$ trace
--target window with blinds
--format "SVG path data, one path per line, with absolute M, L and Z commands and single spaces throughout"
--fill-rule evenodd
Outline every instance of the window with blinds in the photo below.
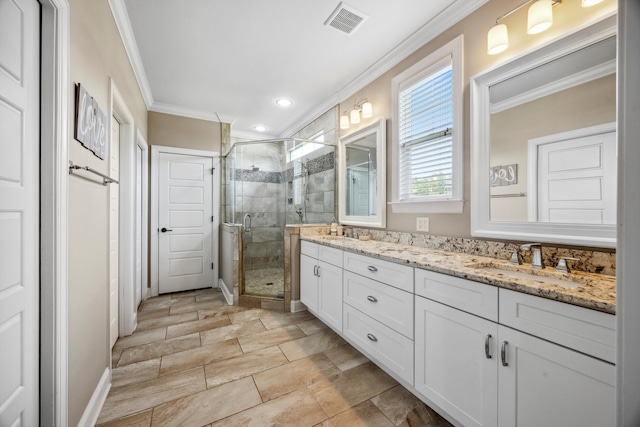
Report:
M 420 75 L 417 82 L 413 81 L 400 85 L 397 102 L 398 114 L 399 173 L 398 197 L 400 201 L 409 200 L 450 199 L 453 195 L 453 146 L 452 131 L 454 124 L 453 73 L 451 57 L 438 62 L 434 67 L 430 67 L 425 75 Z

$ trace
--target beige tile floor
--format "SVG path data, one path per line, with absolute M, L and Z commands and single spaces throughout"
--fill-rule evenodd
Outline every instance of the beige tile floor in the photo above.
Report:
M 97 422 L 101 426 L 207 426 L 211 427 L 248 426 L 349 426 L 451 426 L 447 422 L 308 312 L 293 314 L 225 305 L 220 291 L 210 289 L 160 296 L 143 302 L 138 315 L 138 328 L 133 335 L 117 340 L 113 352 L 112 387 Z
M 263 268 L 265 269 L 251 270 L 244 271 L 244 294 L 273 297 L 277 297 L 278 293 L 284 291 L 284 268 Z

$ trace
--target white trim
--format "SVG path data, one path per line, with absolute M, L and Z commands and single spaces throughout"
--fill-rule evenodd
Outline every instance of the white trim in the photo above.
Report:
M 142 169 L 141 173 L 142 181 L 142 193 L 141 197 L 142 201 L 141 224 L 141 233 L 142 249 L 141 253 L 142 263 L 141 267 L 142 273 L 142 282 L 145 286 L 141 295 L 142 300 L 147 299 L 149 295 L 148 282 L 148 235 L 149 215 L 148 211 L 149 193 L 149 147 L 142 133 L 137 128 L 137 136 L 136 145 L 142 150 Z
M 211 151 L 180 148 L 176 147 L 151 145 L 151 179 L 150 210 L 151 214 L 150 218 L 151 222 L 150 273 L 150 286 L 151 296 L 159 296 L 159 290 L 158 259 L 159 254 L 158 249 L 158 229 L 159 213 L 157 208 L 158 204 L 158 183 L 159 157 L 160 153 L 181 154 L 195 156 L 208 157 L 212 158 L 214 167 L 217 172 L 213 174 L 213 213 L 217 204 L 220 209 L 219 193 L 220 171 L 219 153 Z M 213 288 L 218 282 L 219 260 L 216 258 L 218 254 L 217 246 L 219 245 L 219 208 L 218 210 L 218 219 L 214 224 L 212 240 L 213 249 L 212 252 L 212 260 L 214 263 L 214 275 L 212 283 Z
M 488 175 L 488 168 L 490 164 L 489 148 L 490 132 L 490 116 L 489 109 L 490 99 L 489 88 L 493 85 L 566 54 L 612 36 L 616 35 L 616 15 L 611 15 L 595 23 L 583 26 L 578 30 L 558 38 L 553 41 L 472 77 L 470 81 L 471 119 L 470 137 L 471 141 L 471 185 L 470 192 L 473 196 L 471 200 L 471 236 L 498 239 L 540 241 L 544 243 L 554 243 L 595 247 L 616 248 L 616 225 L 591 225 L 490 221 L 490 191 Z
M 120 173 L 119 196 L 119 321 L 119 336 L 127 336 L 132 334 L 137 324 L 137 307 L 135 307 L 135 165 L 135 148 L 136 144 L 134 118 L 127 106 L 123 96 L 118 89 L 113 78 L 110 78 L 110 120 L 113 115 L 120 123 L 120 161 L 119 165 Z
M 391 206 L 394 213 L 460 213 L 463 202 L 464 166 L 463 156 L 464 150 L 463 140 L 464 132 L 464 121 L 463 116 L 464 106 L 464 99 L 463 95 L 464 81 L 463 35 L 460 35 L 435 51 L 428 56 L 399 74 L 392 79 L 392 121 L 391 154 L 390 158 L 391 168 Z M 400 87 L 420 76 L 421 79 L 425 73 L 430 73 L 429 69 L 445 58 L 451 58 L 453 89 L 452 171 L 453 185 L 451 199 L 441 200 L 400 200 L 399 179 L 399 159 L 398 98 L 400 91 Z
M 222 278 L 218 278 L 218 286 L 221 290 L 227 304 L 229 305 L 233 305 L 233 296 L 229 291 L 227 287 Z
M 490 113 L 494 114 L 524 104 L 557 92 L 568 89 L 611 74 L 614 74 L 616 70 L 616 61 L 614 60 L 593 67 L 564 78 L 553 81 L 547 84 L 526 92 L 520 94 L 500 102 L 492 103 L 490 107 Z
M 108 395 L 111 385 L 110 379 L 111 375 L 110 369 L 106 368 L 89 401 L 78 424 L 79 427 L 91 427 L 95 426 L 105 401 Z
M 618 212 L 618 241 L 616 258 L 617 272 L 617 291 L 616 306 L 617 340 L 616 354 L 617 382 L 616 389 L 617 395 L 616 422 L 618 427 L 637 426 L 640 422 L 640 406 L 637 401 L 640 393 L 640 311 L 640 288 L 637 281 L 640 276 L 640 264 L 637 259 L 640 248 L 640 195 L 640 167 L 640 145 L 637 140 L 640 133 L 640 120 L 638 120 L 638 107 L 640 103 L 640 81 L 637 77 L 640 66 L 640 52 L 637 47 L 640 36 L 640 2 L 633 0 L 620 0 L 618 22 L 619 34 L 618 43 L 619 63 L 617 80 L 618 106 Z
M 218 116 L 214 113 L 196 109 L 170 104 L 159 102 L 155 102 L 149 107 L 149 111 L 151 111 L 196 119 L 216 122 L 220 122 Z
M 48 323 L 52 335 L 46 340 L 41 336 L 40 357 L 41 363 L 40 420 L 43 425 L 68 425 L 68 245 L 67 241 L 68 213 L 68 147 L 70 76 L 70 7 L 67 0 L 42 0 L 42 39 L 51 42 L 42 44 L 41 57 L 41 109 L 48 112 L 41 115 L 41 122 L 45 127 L 42 131 L 50 135 L 41 146 L 41 182 L 47 182 L 51 197 L 48 205 L 42 205 L 41 218 L 50 221 L 42 226 L 50 228 L 48 238 L 41 231 L 41 259 L 47 259 L 52 271 L 41 271 L 41 324 Z
M 393 213 L 447 213 L 458 214 L 463 213 L 464 204 L 464 200 L 458 200 L 450 199 L 448 200 L 442 200 L 423 202 L 425 201 L 413 201 L 391 202 L 388 203 L 391 207 Z
M 140 90 L 147 108 L 154 104 L 153 96 L 146 75 L 143 64 L 132 29 L 124 0 L 108 0 L 109 5 L 121 38 L 130 62 Z
M 527 175 L 527 218 L 529 222 L 535 222 L 538 218 L 538 154 L 539 146 L 552 143 L 591 136 L 614 132 L 616 131 L 616 123 L 614 122 L 559 133 L 536 138 L 529 140 L 527 156 L 528 161 L 527 168 L 528 172 Z
M 350 98 L 356 93 L 374 81 L 410 55 L 486 3 L 489 0 L 457 0 L 439 14 L 426 23 L 418 30 L 395 48 L 358 76 L 308 113 L 291 124 L 280 136 L 284 137 L 292 135 L 300 129 L 339 103 L 343 102 Z

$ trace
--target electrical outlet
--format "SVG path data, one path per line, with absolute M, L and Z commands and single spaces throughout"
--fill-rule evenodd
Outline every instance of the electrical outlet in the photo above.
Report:
M 427 217 L 417 217 L 416 222 L 416 227 L 417 231 L 421 231 L 428 232 L 429 230 L 429 218 Z

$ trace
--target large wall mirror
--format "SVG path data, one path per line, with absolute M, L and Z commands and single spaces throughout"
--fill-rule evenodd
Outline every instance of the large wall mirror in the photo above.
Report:
M 341 223 L 348 225 L 357 225 L 373 227 L 385 227 L 386 193 L 386 119 L 381 119 L 373 124 L 340 138 L 339 151 L 339 219 Z
M 471 81 L 472 231 L 473 236 L 602 247 L 615 247 L 616 227 L 617 162 L 616 143 L 616 17 L 612 16 L 473 77 Z

